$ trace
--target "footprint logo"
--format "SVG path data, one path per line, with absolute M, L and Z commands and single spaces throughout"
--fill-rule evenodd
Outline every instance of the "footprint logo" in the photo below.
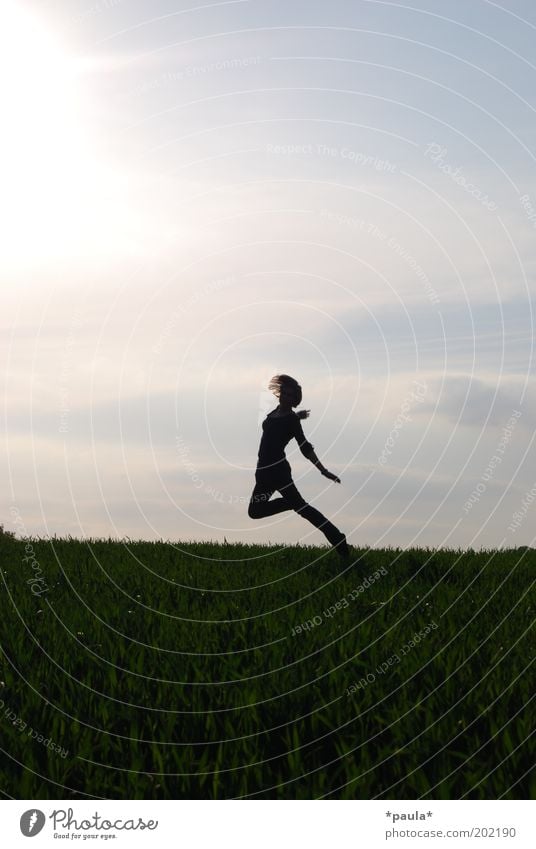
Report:
M 30 809 L 22 814 L 20 821 L 20 828 L 23 835 L 28 837 L 32 837 L 40 833 L 45 823 L 45 815 L 40 809 Z

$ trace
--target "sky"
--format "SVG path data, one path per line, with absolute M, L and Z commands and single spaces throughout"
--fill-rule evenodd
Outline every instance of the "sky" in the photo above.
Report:
M 536 8 L 528 0 L 427 2 L 233 0 L 212 3 L 121 0 L 5 0 L 0 9 L 0 58 L 2 86 L 0 308 L 3 413 L 1 523 L 19 535 L 135 539 L 324 545 L 324 536 L 292 511 L 254 522 L 247 517 L 263 417 L 278 404 L 266 385 L 275 373 L 293 374 L 303 387 L 304 430 L 324 465 L 342 479 L 340 485 L 325 479 L 291 442 L 286 451 L 301 495 L 338 525 L 353 545 L 487 548 L 532 545 L 536 497 L 534 358 L 533 352 L 536 237 Z

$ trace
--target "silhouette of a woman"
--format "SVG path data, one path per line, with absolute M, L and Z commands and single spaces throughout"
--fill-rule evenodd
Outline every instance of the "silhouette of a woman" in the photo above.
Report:
M 272 377 L 268 387 L 279 399 L 279 406 L 267 415 L 262 424 L 263 432 L 259 448 L 257 468 L 255 474 L 256 483 L 248 506 L 248 516 L 253 519 L 263 518 L 287 510 L 294 510 L 322 531 L 326 538 L 335 548 L 338 554 L 345 558 L 350 554 L 345 535 L 322 514 L 317 509 L 306 503 L 293 482 L 291 468 L 285 456 L 284 449 L 290 439 L 296 438 L 302 454 L 314 464 L 325 477 L 340 483 L 340 479 L 325 468 L 316 455 L 312 444 L 306 439 L 302 429 L 301 420 L 309 417 L 309 409 L 296 412 L 292 409 L 302 402 L 302 388 L 295 379 L 283 373 Z M 268 501 L 276 490 L 280 492 L 281 497 Z

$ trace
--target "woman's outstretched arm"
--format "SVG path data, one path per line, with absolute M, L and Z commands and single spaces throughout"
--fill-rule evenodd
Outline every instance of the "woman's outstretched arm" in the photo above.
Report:
M 313 463 L 319 470 L 321 474 L 339 483 L 341 482 L 338 477 L 327 470 L 323 465 L 315 453 L 313 445 L 306 439 L 299 419 L 297 419 L 295 426 L 295 432 L 294 434 L 303 455 Z
M 315 449 L 311 449 L 305 456 L 318 468 L 322 475 L 327 477 L 332 480 L 336 482 L 341 483 L 340 479 L 335 475 L 327 470 L 323 465 L 317 456 L 314 450 Z

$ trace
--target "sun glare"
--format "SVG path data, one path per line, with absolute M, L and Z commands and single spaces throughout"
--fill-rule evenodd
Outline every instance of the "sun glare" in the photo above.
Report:
M 66 46 L 34 15 L 8 0 L 0 5 L 0 60 L 3 127 L 0 166 L 1 181 L 0 222 L 4 241 L 3 260 L 16 265 L 40 264 L 47 258 L 76 256 L 107 247 L 102 243 L 114 212 L 113 181 L 103 162 L 97 159 L 83 76 L 87 71 L 87 62 L 69 52 Z

